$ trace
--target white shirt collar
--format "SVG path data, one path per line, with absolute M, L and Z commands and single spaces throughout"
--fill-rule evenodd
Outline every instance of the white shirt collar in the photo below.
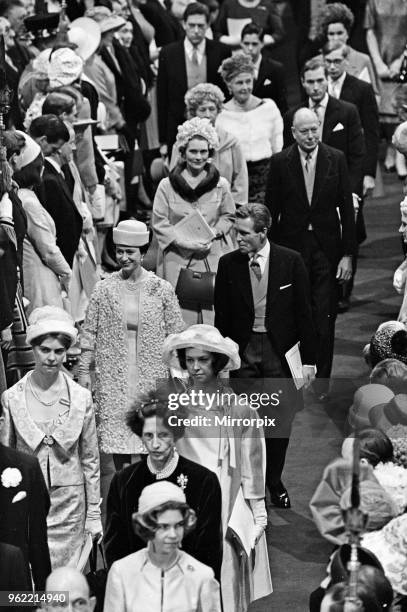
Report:
M 312 163 L 316 158 L 318 151 L 318 144 L 310 154 L 310 159 Z M 305 162 L 306 158 L 308 154 L 304 150 L 299 147 L 298 148 L 301 159 Z
M 46 156 L 45 159 L 56 169 L 58 173 L 63 174 L 62 171 L 61 166 L 52 158 L 48 156 Z
M 198 58 L 198 62 L 200 63 L 205 53 L 205 48 L 206 40 L 204 39 L 199 45 L 195 47 L 197 52 Z M 186 38 L 184 40 L 184 48 L 187 55 L 190 60 L 192 59 L 192 55 L 194 47 L 190 41 Z
M 337 91 L 340 93 L 345 79 L 346 77 L 346 71 L 344 71 L 342 75 L 336 80 L 329 79 L 329 82 L 331 86 L 332 87 Z
M 264 246 L 255 254 L 253 256 L 250 260 L 250 264 L 251 263 L 255 255 L 257 255 L 257 260 L 259 264 L 261 272 L 263 275 L 266 265 L 266 264 L 270 254 L 270 244 L 268 240 L 266 240 L 266 242 Z
M 260 68 L 261 61 L 262 59 L 262 55 L 260 54 L 258 58 L 254 63 L 255 69 L 255 77 L 257 80 L 259 72 Z
M 322 107 L 325 110 L 328 103 L 329 97 L 328 93 L 327 91 L 325 95 L 323 98 L 318 104 L 318 106 Z M 309 108 L 313 108 L 315 105 L 315 104 L 311 98 L 309 98 Z

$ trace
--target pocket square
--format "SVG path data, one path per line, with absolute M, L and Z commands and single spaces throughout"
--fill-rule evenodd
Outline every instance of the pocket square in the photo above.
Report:
M 13 497 L 12 502 L 12 503 L 16 503 L 25 499 L 27 495 L 26 491 L 20 491 Z
M 285 285 L 280 287 L 279 289 L 282 290 L 292 286 L 291 282 L 290 284 Z
M 265 85 L 269 85 L 271 84 L 271 80 L 267 78 L 266 78 L 263 84 Z
M 339 123 L 334 127 L 333 132 L 344 130 L 344 127 L 342 123 Z

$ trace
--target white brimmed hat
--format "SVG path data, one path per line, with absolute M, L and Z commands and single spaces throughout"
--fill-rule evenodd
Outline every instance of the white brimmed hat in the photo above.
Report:
M 53 333 L 59 333 L 67 335 L 71 340 L 71 347 L 76 341 L 78 332 L 74 325 L 73 320 L 67 312 L 61 308 L 54 306 L 46 306 L 34 309 L 29 318 L 29 324 L 26 333 L 27 344 L 31 344 L 33 340 L 41 336 Z
M 170 334 L 165 340 L 163 346 L 163 362 L 169 367 L 179 368 L 179 364 L 176 352 L 178 349 L 189 348 L 199 348 L 206 351 L 225 354 L 229 359 L 222 371 L 235 370 L 239 369 L 241 364 L 238 345 L 228 337 L 224 338 L 214 326 L 203 324 L 197 324 L 191 326 L 181 333 L 175 334 Z
M 138 247 L 146 245 L 149 241 L 149 232 L 145 223 L 136 220 L 130 219 L 129 220 L 121 221 L 113 230 L 113 242 L 117 245 L 124 245 L 132 247 Z
M 172 502 L 186 503 L 186 498 L 184 492 L 179 486 L 167 481 L 163 481 L 161 482 L 157 482 L 145 487 L 142 491 L 139 499 L 138 514 L 142 515 L 158 507 L 167 502 Z
M 68 34 L 69 41 L 77 45 L 76 52 L 84 61 L 88 60 L 96 51 L 100 45 L 101 37 L 101 33 L 99 25 L 92 19 L 88 17 L 80 17 L 72 22 L 69 29 Z
M 25 139 L 25 143 L 19 154 L 14 157 L 14 165 L 16 170 L 19 170 L 26 166 L 35 160 L 41 154 L 41 149 L 39 145 L 27 134 L 19 130 L 16 130 L 16 134 L 17 133 Z

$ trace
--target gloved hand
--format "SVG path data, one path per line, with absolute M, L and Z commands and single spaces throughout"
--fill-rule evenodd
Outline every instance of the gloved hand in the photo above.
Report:
M 267 518 L 267 513 L 265 505 L 265 499 L 264 498 L 260 499 L 249 499 L 249 504 L 252 512 L 256 527 L 255 534 L 255 540 L 254 545 L 256 545 L 260 539 L 267 526 L 268 519 Z
M 405 271 L 401 266 L 399 267 L 398 267 L 394 273 L 393 280 L 393 286 L 397 293 L 401 294 L 402 293 L 406 278 L 405 277 Z
M 0 219 L 7 219 L 12 220 L 13 216 L 13 206 L 8 194 L 6 192 L 2 197 L 0 201 Z

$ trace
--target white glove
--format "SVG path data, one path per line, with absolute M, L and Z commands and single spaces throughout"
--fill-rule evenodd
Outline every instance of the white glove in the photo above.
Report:
M 13 206 L 8 194 L 6 192 L 1 199 L 0 202 L 0 218 L 12 219 L 13 217 Z
M 106 201 L 105 189 L 104 185 L 100 185 L 98 184 L 92 194 L 89 194 L 90 206 L 92 216 L 95 221 L 100 221 L 105 217 Z
M 255 540 L 254 544 L 256 545 L 266 528 L 268 520 L 267 515 L 265 504 L 265 499 L 264 498 L 260 499 L 249 499 L 248 501 L 252 512 L 256 527 L 255 532 Z
M 405 282 L 405 271 L 400 267 L 399 266 L 394 273 L 393 280 L 393 286 L 397 293 L 401 294 L 402 293 Z

